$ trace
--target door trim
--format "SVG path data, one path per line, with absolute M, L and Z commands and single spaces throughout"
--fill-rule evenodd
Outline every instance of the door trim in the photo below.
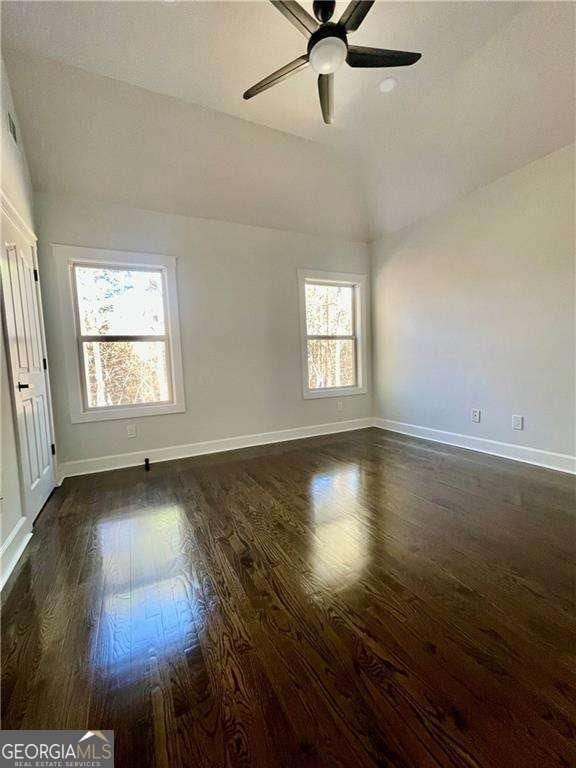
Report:
M 17 425 L 14 383 L 7 334 L 4 300 L 0 290 L 0 305 L 3 327 L 0 331 L 4 336 L 10 388 L 10 408 L 15 428 L 20 498 L 22 506 L 22 516 L 15 524 L 11 531 L 7 532 L 6 538 L 0 547 L 0 590 L 4 587 L 32 536 L 32 525 L 40 510 L 29 511 L 25 500 L 23 462 L 19 431 Z M 22 238 L 27 247 L 31 249 L 33 267 L 38 270 L 37 236 L 20 214 L 17 208 L 0 187 L 0 215 Z M 40 281 L 33 283 L 38 305 L 38 318 L 41 355 L 46 359 L 46 338 L 42 305 L 42 297 Z M 46 391 L 46 405 L 48 412 L 48 423 L 50 442 L 55 442 L 53 413 L 49 371 L 45 369 L 44 376 Z M 52 459 L 53 486 L 55 486 L 58 469 L 56 457 Z M 3 251 L 8 243 L 3 235 L 1 246 Z M 0 505 L 5 504 L 6 500 L 0 500 Z
M 16 227 L 25 238 L 30 241 L 30 245 L 36 246 L 38 238 L 34 232 L 22 217 L 14 205 L 1 187 L 0 188 L 0 203 L 2 212 L 9 220 L 12 225 Z

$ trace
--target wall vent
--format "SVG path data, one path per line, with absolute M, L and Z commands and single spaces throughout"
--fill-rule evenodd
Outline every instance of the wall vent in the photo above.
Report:
M 18 144 L 18 141 L 16 125 L 14 119 L 10 113 L 8 113 L 8 122 L 10 134 L 11 134 L 16 144 Z

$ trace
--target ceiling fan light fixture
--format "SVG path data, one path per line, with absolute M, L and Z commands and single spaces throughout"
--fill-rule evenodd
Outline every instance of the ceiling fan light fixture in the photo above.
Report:
M 341 38 L 334 36 L 329 36 L 321 39 L 316 42 L 310 51 L 309 58 L 312 67 L 316 73 L 325 75 L 336 72 L 346 60 L 348 48 L 345 42 Z
M 264 78 L 243 93 L 243 99 L 250 99 L 298 72 L 310 65 L 318 75 L 317 82 L 318 92 L 323 119 L 326 124 L 332 123 L 334 118 L 334 73 L 346 62 L 351 68 L 372 68 L 403 67 L 415 64 L 421 57 L 420 53 L 384 49 L 348 44 L 348 33 L 357 31 L 376 0 L 350 0 L 339 20 L 335 23 L 331 21 L 336 5 L 335 0 L 315 0 L 313 4 L 314 19 L 296 0 L 270 0 L 273 4 L 308 41 L 305 53 Z M 384 93 L 389 90 L 390 78 L 382 82 Z

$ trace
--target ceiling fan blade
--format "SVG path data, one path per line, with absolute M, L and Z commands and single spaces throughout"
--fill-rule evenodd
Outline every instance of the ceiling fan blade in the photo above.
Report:
M 324 75 L 319 75 L 318 80 L 318 88 L 323 118 L 326 124 L 332 124 L 334 117 L 334 73 Z
M 344 12 L 338 23 L 346 28 L 346 31 L 349 32 L 357 30 L 370 10 L 375 0 L 352 0 L 347 7 Z
M 288 64 L 274 72 L 251 87 L 243 94 L 243 98 L 247 100 L 257 95 L 287 78 L 309 65 L 308 64 L 308 55 L 304 54 Z
M 294 0 L 271 0 L 272 4 L 307 38 L 318 29 L 319 24 L 299 3 Z
M 369 68 L 372 67 L 393 67 L 408 66 L 417 62 L 421 57 L 421 53 L 415 53 L 358 46 L 351 46 L 348 47 L 347 62 L 351 67 Z

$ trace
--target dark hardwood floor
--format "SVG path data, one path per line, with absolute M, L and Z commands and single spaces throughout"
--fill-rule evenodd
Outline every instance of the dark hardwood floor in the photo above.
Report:
M 140 468 L 69 479 L 55 493 L 35 525 L 35 536 L 5 591 L 2 609 L 2 727 L 115 729 L 117 768 L 324 766 L 418 768 L 573 768 L 576 764 L 575 499 L 573 477 L 369 428 L 363 431 L 156 465 L 147 474 Z

